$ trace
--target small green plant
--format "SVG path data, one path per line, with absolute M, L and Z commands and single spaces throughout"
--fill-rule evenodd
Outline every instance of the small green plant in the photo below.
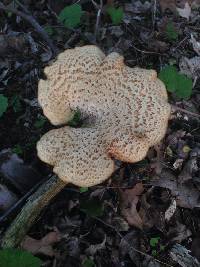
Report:
M 46 121 L 46 118 L 42 116 L 36 120 L 34 124 L 34 127 L 38 129 L 42 128 L 44 125 Z
M 80 210 L 87 214 L 88 215 L 92 217 L 98 217 L 102 216 L 104 211 L 103 207 L 102 202 L 98 201 L 100 200 L 95 199 L 91 199 L 91 200 L 82 201 L 82 202 L 80 206 Z
M 68 125 L 72 127 L 76 127 L 80 125 L 81 121 L 81 114 L 80 110 L 76 110 L 74 113 L 73 117 L 68 123 Z
M 48 25 L 44 27 L 45 32 L 46 31 L 49 36 L 52 36 L 54 33 L 54 29 L 50 26 Z
M 12 152 L 17 154 L 18 155 L 22 155 L 23 154 L 23 150 L 21 146 L 22 145 L 16 144 L 12 150 Z
M 80 187 L 79 191 L 80 189 L 80 193 L 83 193 L 88 191 L 88 187 Z
M 166 34 L 167 38 L 171 41 L 176 41 L 178 38 L 178 33 L 175 28 L 173 23 L 171 21 L 169 22 L 168 23 L 166 27 Z
M 164 83 L 168 91 L 172 93 L 175 93 L 176 96 L 180 98 L 186 99 L 190 98 L 190 97 L 192 93 L 192 88 L 193 86 L 192 79 L 189 78 L 183 74 L 180 74 L 175 66 L 172 66 L 168 65 L 159 73 L 159 77 Z
M 14 95 L 11 99 L 10 104 L 13 108 L 14 112 L 16 112 L 16 113 L 21 111 L 22 110 L 22 106 L 20 97 L 18 95 Z
M 6 113 L 6 111 L 8 107 L 8 98 L 6 97 L 2 94 L 0 94 L 0 118 L 2 116 L 5 111 Z
M 160 251 L 161 252 L 164 251 L 165 247 L 161 244 L 161 240 L 160 237 L 152 237 L 150 240 L 151 253 L 154 257 L 158 255 Z
M 87 258 L 83 261 L 82 266 L 85 267 L 94 267 L 95 265 L 94 261 L 92 259 L 88 258 Z
M 27 150 L 28 149 L 32 149 L 36 146 L 37 140 L 38 142 L 37 138 L 34 138 L 30 140 L 30 142 L 25 145 L 25 149 Z
M 65 27 L 69 28 L 73 28 L 79 25 L 80 23 L 81 18 L 83 13 L 81 6 L 78 4 L 71 4 L 73 5 L 66 6 L 60 13 L 58 17 L 60 21 L 64 24 Z
M 150 246 L 154 248 L 157 247 L 158 244 L 160 240 L 160 237 L 154 237 L 150 239 Z
M 116 25 L 120 24 L 122 22 L 124 14 L 122 7 L 116 8 L 112 6 L 111 6 L 106 9 L 108 10 L 106 10 L 109 15 L 111 19 L 113 24 Z
M 18 249 L 8 249 L 10 248 L 6 249 L 0 250 L 0 267 L 41 267 L 42 262 L 41 261 L 40 259 L 34 256 L 30 253 L 29 252 Z

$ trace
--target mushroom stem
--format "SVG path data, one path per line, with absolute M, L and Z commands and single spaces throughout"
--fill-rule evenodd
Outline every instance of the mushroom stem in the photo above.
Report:
M 2 248 L 10 248 L 19 246 L 21 242 L 24 238 L 26 234 L 34 223 L 36 222 L 38 216 L 44 207 L 48 205 L 48 204 L 53 198 L 55 196 L 67 185 L 55 175 L 54 175 L 39 187 L 38 190 L 29 197 L 26 203 L 16 218 L 7 230 L 3 236 L 1 244 Z

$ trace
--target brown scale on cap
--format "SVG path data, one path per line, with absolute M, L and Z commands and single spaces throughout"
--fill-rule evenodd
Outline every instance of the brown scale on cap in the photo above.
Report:
M 54 172 L 64 181 L 80 186 L 90 186 L 98 184 L 106 180 L 114 172 L 114 163 L 113 158 L 128 162 L 136 162 L 142 160 L 146 155 L 149 147 L 159 143 L 165 134 L 170 114 L 170 106 L 168 102 L 166 90 L 164 84 L 158 79 L 155 71 L 138 68 L 131 68 L 125 65 L 123 57 L 117 53 L 112 53 L 107 56 L 96 46 L 85 46 L 67 50 L 60 54 L 57 59 L 52 65 L 45 68 L 46 80 L 40 80 L 39 85 L 38 94 L 39 102 L 46 117 L 55 125 L 60 125 L 65 124 L 73 117 L 74 111 L 79 110 L 84 118 L 87 118 L 89 126 L 84 128 L 73 128 L 66 126 L 59 129 L 51 130 L 42 137 L 37 144 L 38 155 L 42 161 L 54 166 Z

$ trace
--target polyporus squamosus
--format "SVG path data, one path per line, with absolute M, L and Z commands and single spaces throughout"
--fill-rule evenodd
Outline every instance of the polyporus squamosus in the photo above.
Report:
M 75 110 L 80 110 L 83 118 L 87 118 L 88 127 L 78 129 L 67 126 L 50 131 L 43 136 L 37 144 L 38 154 L 41 160 L 54 166 L 54 171 L 61 179 L 55 175 L 43 184 L 30 196 L 25 205 L 6 232 L 1 243 L 1 247 L 15 247 L 20 243 L 40 212 L 59 191 L 69 182 L 79 186 L 91 186 L 102 182 L 108 178 L 114 170 L 114 162 L 111 157 L 128 162 L 137 162 L 144 158 L 150 146 L 157 144 L 164 136 L 170 114 L 170 106 L 167 101 L 166 89 L 162 82 L 158 79 L 155 71 L 136 68 L 130 68 L 124 65 L 123 57 L 116 53 L 105 56 L 101 50 L 94 46 L 87 46 L 68 50 L 59 55 L 57 60 L 50 66 L 44 69 L 48 79 L 39 81 L 39 101 L 45 114 L 54 125 L 66 124 L 73 116 Z
M 82 128 L 72 128 L 68 126 L 52 130 L 45 134 L 37 144 L 38 157 L 43 161 L 55 167 L 53 170 L 63 181 L 77 185 L 86 187 L 98 184 L 107 179 L 114 171 L 114 162 L 112 158 L 127 162 L 137 162 L 143 159 L 146 155 L 149 148 L 158 143 L 164 136 L 167 126 L 170 113 L 170 106 L 167 101 L 167 93 L 164 85 L 157 77 L 157 73 L 153 70 L 149 70 L 138 68 L 131 68 L 125 65 L 123 56 L 116 53 L 112 53 L 107 56 L 96 46 L 85 46 L 67 50 L 60 54 L 57 59 L 52 65 L 45 68 L 46 80 L 40 80 L 38 98 L 41 106 L 46 117 L 55 125 L 61 125 L 66 124 L 73 117 L 74 111 L 80 110 L 83 118 L 87 118 L 88 127 Z

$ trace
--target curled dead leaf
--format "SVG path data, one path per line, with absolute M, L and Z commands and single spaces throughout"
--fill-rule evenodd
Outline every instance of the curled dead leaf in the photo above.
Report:
M 191 7 L 189 3 L 187 2 L 185 2 L 185 4 L 184 8 L 179 8 L 177 7 L 176 9 L 178 13 L 181 17 L 186 18 L 188 21 L 191 15 Z
M 158 179 L 155 179 L 151 181 L 151 185 L 169 189 L 171 190 L 171 194 L 176 198 L 177 204 L 178 206 L 192 209 L 196 207 L 199 208 L 200 206 L 199 190 L 194 185 L 192 180 L 189 180 L 183 183 L 178 182 L 175 175 L 171 172 L 167 170 L 163 169 L 163 170 L 160 176 L 162 178 Z
M 55 253 L 52 246 L 53 245 L 58 242 L 60 241 L 61 237 L 60 233 L 57 231 L 53 231 L 55 232 L 51 232 L 44 236 L 42 239 L 38 240 L 35 239 L 30 237 L 31 236 L 26 236 L 21 245 L 22 248 L 34 254 L 43 254 L 51 257 L 55 255 Z
M 141 218 L 137 210 L 137 205 L 139 198 L 139 197 L 143 192 L 144 191 L 143 184 L 141 183 L 137 183 L 132 189 L 120 190 L 121 202 L 121 212 L 123 216 L 124 216 L 128 223 L 128 224 L 136 227 L 140 229 L 144 228 L 143 227 L 143 223 Z

